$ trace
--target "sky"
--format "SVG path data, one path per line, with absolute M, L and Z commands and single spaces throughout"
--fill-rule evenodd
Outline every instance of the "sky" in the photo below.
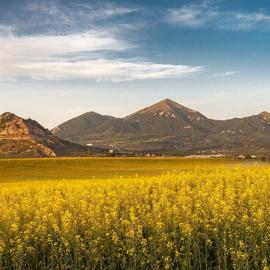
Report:
M 224 119 L 247 116 L 270 110 L 270 0 L 202 0 L 198 1 L 166 0 L 124 0 L 120 1 L 54 0 L 0 0 L 0 113 L 8 111 L 23 117 L 35 119 L 47 128 L 52 128 L 69 119 L 89 111 L 95 111 L 102 114 L 123 117 L 135 111 L 165 98 L 169 98 L 198 111 L 212 119 Z

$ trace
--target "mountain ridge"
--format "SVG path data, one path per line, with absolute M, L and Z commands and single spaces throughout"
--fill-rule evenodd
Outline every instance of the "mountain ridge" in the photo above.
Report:
M 218 120 L 210 119 L 196 110 L 191 109 L 169 99 L 164 99 L 154 104 L 144 108 L 122 118 L 111 117 L 99 125 L 92 128 L 84 126 L 79 127 L 80 131 L 72 137 L 67 133 L 54 133 L 61 137 L 77 143 L 84 144 L 90 143 L 99 146 L 105 147 L 112 146 L 116 148 L 134 151 L 157 151 L 183 154 L 188 153 L 194 154 L 207 152 L 208 153 L 232 153 L 253 152 L 260 153 L 270 150 L 269 138 L 270 132 L 270 113 L 265 111 L 258 114 L 241 118 L 234 118 L 226 120 Z M 74 125 L 71 120 L 68 124 Z M 62 129 L 66 122 L 61 124 Z

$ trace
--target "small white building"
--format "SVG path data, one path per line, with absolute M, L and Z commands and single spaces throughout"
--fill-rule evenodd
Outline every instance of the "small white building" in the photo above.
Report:
M 90 143 L 86 144 L 86 146 L 91 147 L 93 146 L 93 143 Z

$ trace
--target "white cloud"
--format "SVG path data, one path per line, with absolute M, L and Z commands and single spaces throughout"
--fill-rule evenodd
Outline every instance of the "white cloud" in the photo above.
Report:
M 204 25 L 218 16 L 218 12 L 214 10 L 209 9 L 204 6 L 192 5 L 188 6 L 184 6 L 178 9 L 170 9 L 168 10 L 168 14 L 166 16 L 166 20 L 171 23 L 174 24 L 181 26 L 199 27 Z
M 13 35 L 0 36 L 0 78 L 5 79 L 28 78 L 40 80 L 58 80 L 81 79 L 93 79 L 99 81 L 116 81 L 141 80 L 167 78 L 181 78 L 184 76 L 202 71 L 203 67 L 154 63 L 150 61 L 137 59 L 118 59 L 106 57 L 104 50 L 115 51 L 124 51 L 129 49 L 133 46 L 127 42 L 115 37 L 113 33 L 103 30 L 98 32 L 94 31 L 83 33 L 76 33 L 67 35 L 49 36 L 24 36 L 20 37 Z
M 11 34 L 13 33 L 14 29 L 15 28 L 9 25 L 0 24 L 0 36 L 12 35 Z
M 270 28 L 270 14 L 267 14 L 262 11 L 258 12 L 242 12 L 222 10 L 212 5 L 205 3 L 198 5 L 188 5 L 178 8 L 166 10 L 165 20 L 169 23 L 181 27 L 193 27 L 200 28 L 209 27 L 213 28 L 233 31 L 250 30 L 257 29 L 262 30 Z
M 223 29 L 235 31 L 244 30 L 255 30 L 253 29 L 265 30 L 263 29 L 269 30 L 270 26 L 270 15 L 261 12 L 247 13 L 229 12 L 231 13 L 224 13 L 224 17 L 223 21 L 217 26 L 221 29 Z
M 28 27 L 35 29 L 39 31 L 43 30 L 49 32 L 54 32 L 63 31 L 68 32 L 76 30 L 82 31 L 95 28 L 97 22 L 109 25 L 112 19 L 131 14 L 139 11 L 139 8 L 119 5 L 116 5 L 110 2 L 98 2 L 89 1 L 89 3 L 82 3 L 74 1 L 64 5 L 54 1 L 49 0 L 47 1 L 29 1 L 25 6 L 25 12 L 29 15 L 28 19 L 24 17 L 17 20 L 17 26 L 24 29 Z M 21 25 L 19 24 L 20 20 L 23 20 Z
M 87 16 L 93 19 L 104 19 L 109 17 L 113 17 L 126 15 L 131 13 L 138 12 L 140 9 L 136 7 L 117 6 L 112 3 L 108 2 L 101 5 L 97 6 L 99 7 L 94 7 L 88 4 L 77 4 L 78 7 L 82 7 L 85 13 L 85 16 Z
M 0 82 L 15 82 L 18 80 L 16 78 L 12 77 L 0 77 Z
M 25 59 L 37 59 L 62 55 L 80 52 L 109 50 L 120 51 L 131 47 L 131 45 L 124 41 L 117 38 L 112 34 L 102 30 L 98 31 L 94 31 L 81 33 L 77 33 L 65 35 L 29 36 L 24 36 L 20 37 L 13 35 L 7 35 L 0 36 L 0 59 L 11 58 L 16 61 L 19 61 Z
M 219 77 L 226 77 L 233 76 L 239 73 L 238 71 L 224 71 L 226 72 L 216 73 L 212 75 L 210 76 L 214 78 Z
M 41 13 L 49 17 L 53 17 L 58 16 L 58 20 L 65 18 L 69 21 L 71 21 L 77 17 L 88 19 L 100 19 L 104 20 L 105 18 L 126 15 L 135 12 L 139 11 L 139 9 L 135 7 L 120 6 L 109 2 L 101 3 L 77 3 L 75 2 L 68 6 L 56 4 L 58 3 L 54 1 L 47 1 L 45 2 L 30 2 L 26 5 L 25 9 L 32 12 Z
M 71 79 L 94 79 L 98 81 L 111 81 L 116 82 L 134 80 L 161 79 L 164 78 L 181 78 L 192 73 L 197 73 L 202 71 L 203 67 L 196 67 L 180 65 L 157 64 L 150 62 L 131 62 L 121 59 L 117 60 L 101 59 L 96 60 L 88 60 L 72 62 L 64 61 L 25 63 L 16 66 L 16 70 L 17 76 L 24 77 L 30 77 L 34 79 L 56 80 Z
M 0 81 L 11 81 L 23 78 L 39 80 L 55 80 L 88 79 L 99 81 L 114 81 L 145 80 L 167 78 L 181 78 L 190 74 L 201 72 L 204 67 L 194 66 L 156 63 L 139 57 L 131 59 L 123 58 L 136 46 L 122 37 L 133 31 L 138 31 L 138 20 L 132 24 L 118 24 L 116 18 L 140 11 L 138 7 L 122 6 L 116 5 L 110 2 L 80 3 L 71 2 L 66 5 L 61 5 L 56 1 L 48 1 L 29 1 L 24 8 L 24 13 L 30 15 L 16 18 L 14 26 L 0 26 Z

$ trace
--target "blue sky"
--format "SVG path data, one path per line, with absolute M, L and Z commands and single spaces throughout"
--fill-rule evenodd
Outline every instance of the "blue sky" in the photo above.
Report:
M 167 97 L 201 112 L 210 118 L 221 119 L 246 116 L 270 109 L 270 80 L 269 76 L 270 50 L 270 2 L 265 0 L 187 1 L 172 0 L 154 1 L 121 1 L 51 0 L 47 1 L 29 0 L 0 1 L 0 104 L 1 112 L 10 111 L 22 116 L 34 118 L 47 127 L 51 128 L 68 119 L 88 111 L 94 111 L 121 117 Z

